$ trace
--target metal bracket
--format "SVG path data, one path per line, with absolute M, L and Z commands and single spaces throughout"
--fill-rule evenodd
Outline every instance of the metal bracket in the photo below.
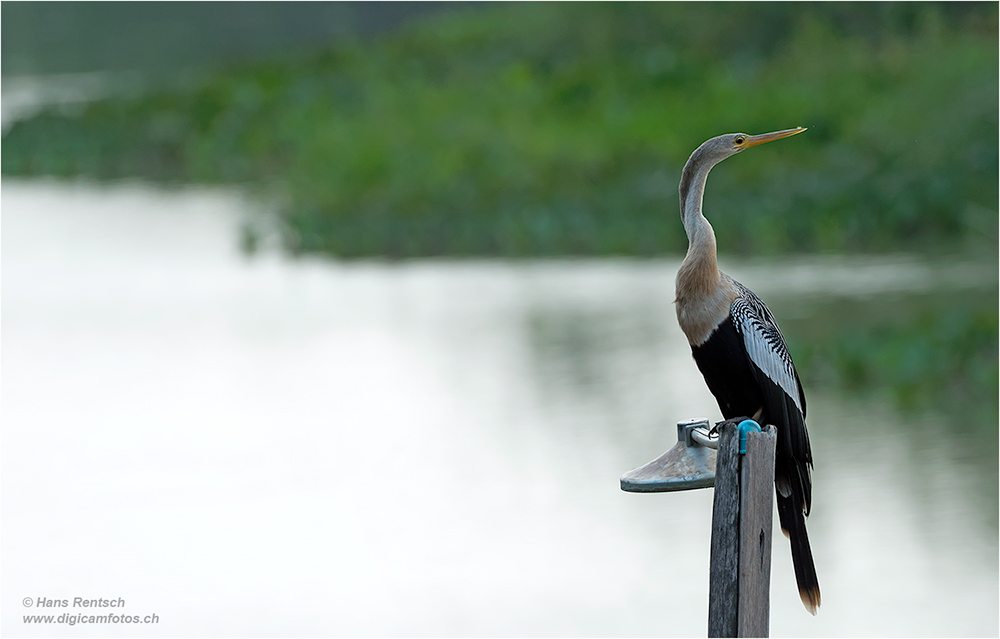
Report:
M 672 448 L 656 459 L 623 475 L 620 480 L 622 490 L 629 492 L 663 492 L 687 490 L 714 486 L 715 476 L 717 438 L 709 437 L 709 420 L 700 418 L 682 421 L 677 424 L 678 442 Z

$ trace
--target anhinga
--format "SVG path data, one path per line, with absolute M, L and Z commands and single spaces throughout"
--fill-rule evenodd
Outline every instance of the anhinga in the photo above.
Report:
M 800 596 L 807 609 L 814 614 L 822 599 L 804 521 L 810 510 L 812 456 L 805 423 L 805 397 L 785 341 L 771 312 L 754 293 L 718 269 L 715 234 L 702 212 L 703 195 L 708 173 L 715 164 L 752 146 L 794 135 L 806 130 L 802 127 L 762 135 L 728 134 L 708 139 L 692 153 L 682 172 L 679 188 L 681 217 L 689 240 L 689 248 L 676 279 L 676 310 L 679 323 L 691 346 L 693 356 L 725 418 L 750 417 L 762 424 L 774 425 L 777 431 L 775 482 L 779 518 L 782 530 L 790 540 L 794 569 Z

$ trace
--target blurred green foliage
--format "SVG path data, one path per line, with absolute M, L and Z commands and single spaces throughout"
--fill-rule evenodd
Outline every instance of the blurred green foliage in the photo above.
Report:
M 88 73 L 96 70 L 139 73 L 147 78 L 162 78 L 221 59 L 250 59 L 271 58 L 311 50 L 342 39 L 354 39 L 393 29 L 415 17 L 445 11 L 476 8 L 459 1 L 385 2 L 284 2 L 280 0 L 258 0 L 238 3 L 214 1 L 107 2 L 88 0 L 67 0 L 59 2 L 7 2 L 0 4 L 0 72 L 5 77 L 28 74 Z
M 312 55 L 231 66 L 133 98 L 107 98 L 71 112 L 54 108 L 17 123 L 3 137 L 2 172 L 6 174 L 251 184 L 279 204 L 290 249 L 350 257 L 602 255 L 651 255 L 682 252 L 687 243 L 676 212 L 676 183 L 689 153 L 706 138 L 731 130 L 755 133 L 803 125 L 809 133 L 729 160 L 712 172 L 705 203 L 722 251 L 756 254 L 821 251 L 954 250 L 978 243 L 995 253 L 997 244 L 998 82 L 997 4 L 812 3 L 515 3 L 428 19 L 370 42 L 339 45 Z
M 995 406 L 999 379 L 996 365 L 998 324 L 996 314 L 987 312 L 965 315 L 960 313 L 924 314 L 905 326 L 885 327 L 866 333 L 848 333 L 824 345 L 811 345 L 803 350 L 805 364 L 808 370 L 816 363 L 815 375 L 854 390 L 877 387 L 889 388 L 900 405 L 913 405 L 928 401 L 943 390 L 957 404 L 986 400 Z
M 908 418 L 908 431 L 899 433 L 899 444 L 918 450 L 929 447 L 937 454 L 947 455 L 962 464 L 967 490 L 984 495 L 982 515 L 985 521 L 997 526 L 997 498 L 998 446 L 1000 442 L 998 396 L 998 325 L 997 294 L 995 290 L 981 293 L 979 301 L 945 304 L 936 298 L 933 306 L 911 314 L 900 308 L 893 320 L 840 322 L 835 329 L 824 335 L 814 335 L 812 339 L 792 338 L 788 339 L 803 383 L 807 389 L 832 389 L 879 404 L 886 399 Z M 894 307 L 898 300 L 867 303 Z M 879 428 L 881 424 L 874 420 L 870 427 Z
M 827 300 L 803 313 L 803 319 L 782 322 L 801 379 L 806 387 L 836 388 L 853 393 L 886 395 L 901 409 L 917 412 L 929 410 L 959 418 L 950 420 L 954 427 L 980 435 L 988 434 L 996 441 L 1000 382 L 998 370 L 998 332 L 1000 328 L 997 289 L 983 281 L 983 288 L 961 292 L 892 296 L 883 296 L 875 300 Z

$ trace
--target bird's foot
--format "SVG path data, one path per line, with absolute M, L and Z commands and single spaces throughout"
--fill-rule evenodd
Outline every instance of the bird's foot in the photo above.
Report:
M 726 424 L 732 424 L 736 426 L 745 420 L 750 419 L 750 418 L 746 416 L 737 417 L 728 419 L 718 422 L 710 429 L 709 434 L 711 436 L 717 435 L 721 427 Z

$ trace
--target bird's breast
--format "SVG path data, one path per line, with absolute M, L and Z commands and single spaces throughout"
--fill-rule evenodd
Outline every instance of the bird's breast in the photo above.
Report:
M 724 276 L 719 278 L 715 286 L 687 287 L 682 280 L 682 273 L 678 273 L 676 311 L 679 325 L 692 346 L 704 344 L 715 330 L 730 314 L 730 308 L 736 296 L 735 289 Z

